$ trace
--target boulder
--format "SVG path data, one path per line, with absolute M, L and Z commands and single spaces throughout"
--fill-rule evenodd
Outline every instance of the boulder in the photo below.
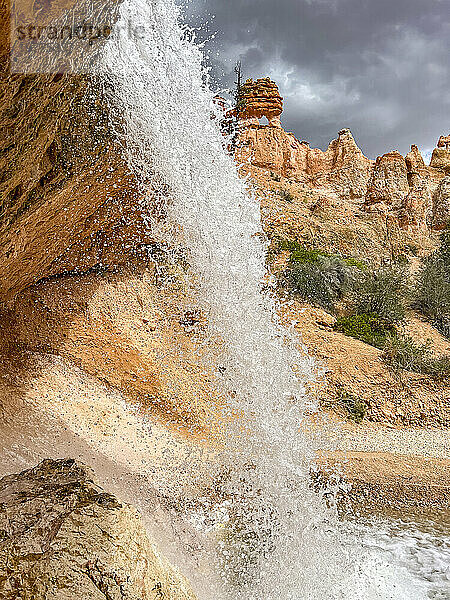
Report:
M 195 600 L 195 596 L 184 578 L 160 556 L 155 546 L 148 538 L 139 516 L 135 510 L 104 491 L 95 484 L 91 470 L 82 464 L 72 460 L 45 460 L 36 467 L 15 475 L 9 475 L 0 480 L 0 597 L 5 600 L 132 600 L 155 600 L 164 598 L 168 600 Z

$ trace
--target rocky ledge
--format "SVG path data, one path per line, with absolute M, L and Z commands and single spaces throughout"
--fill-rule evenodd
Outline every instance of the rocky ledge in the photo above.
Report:
M 159 555 L 155 547 L 149 540 L 139 517 L 135 510 L 104 491 L 94 484 L 92 470 L 73 460 L 45 460 L 36 467 L 15 475 L 9 475 L 0 480 L 0 598 L 7 600 L 136 600 L 140 599 L 195 600 L 194 595 L 185 579 Z

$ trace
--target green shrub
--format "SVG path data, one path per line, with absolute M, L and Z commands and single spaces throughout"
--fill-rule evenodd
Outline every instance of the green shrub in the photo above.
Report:
M 284 274 L 284 280 L 293 291 L 298 294 L 305 300 L 321 306 L 327 310 L 333 310 L 335 306 L 353 286 L 354 282 L 367 268 L 366 263 L 351 258 L 345 259 L 316 248 L 309 249 L 296 240 L 279 239 L 276 243 L 277 251 L 286 251 L 290 253 L 287 270 Z
M 382 349 L 389 335 L 390 336 L 395 335 L 395 327 L 390 323 L 383 320 L 377 314 L 355 314 L 347 316 L 339 317 L 334 325 L 334 329 L 348 336 L 362 341 L 377 348 Z
M 367 413 L 368 408 L 366 402 L 359 397 L 354 395 L 347 392 L 342 392 L 339 399 L 347 411 L 349 418 L 357 423 L 361 423 L 364 419 Z
M 406 273 L 403 269 L 387 268 L 383 268 L 379 270 L 367 273 L 366 276 L 356 281 L 353 291 L 354 301 L 354 312 L 361 315 L 377 315 L 381 321 L 392 325 L 401 321 L 405 318 L 406 311 L 405 306 L 408 292 L 407 277 Z
M 440 246 L 439 250 L 423 261 L 422 267 L 419 273 L 414 295 L 414 304 L 436 327 L 442 334 L 450 338 L 450 231 L 442 233 Z
M 384 323 L 392 324 L 400 322 L 405 316 L 406 293 L 408 289 L 405 271 L 401 269 L 386 268 L 370 272 L 368 264 L 355 258 L 344 258 L 316 248 L 310 249 L 297 240 L 279 239 L 275 241 L 271 256 L 283 251 L 289 252 L 288 268 L 284 274 L 284 280 L 292 290 L 305 300 L 319 305 L 328 310 L 333 310 L 337 302 L 345 297 L 352 306 L 352 313 L 364 315 L 375 315 Z
M 291 255 L 289 261 L 289 265 L 291 268 L 295 268 L 300 265 L 305 264 L 318 264 L 326 258 L 336 258 L 323 251 L 318 249 L 314 249 L 310 250 L 303 247 L 298 245 L 291 250 Z
M 369 267 L 367 263 L 361 260 L 353 258 L 345 258 L 344 261 L 346 265 L 351 267 L 355 267 L 361 271 L 367 271 Z
M 418 280 L 415 292 L 415 304 L 445 336 L 450 337 L 450 285 L 449 268 L 439 256 L 433 256 L 426 260 L 419 274 Z
M 401 336 L 391 336 L 387 338 L 384 348 L 383 358 L 388 366 L 398 373 L 403 370 L 415 372 L 430 376 L 436 379 L 447 379 L 450 375 L 450 356 L 445 356 L 437 357 L 433 356 L 430 346 L 430 343 L 417 345 L 410 336 L 403 335 Z
M 450 226 L 441 234 L 440 243 L 440 247 L 438 252 L 441 258 L 447 266 L 450 266 Z
M 330 258 L 317 263 L 299 263 L 294 267 L 290 267 L 286 274 L 286 278 L 290 287 L 305 300 L 321 306 L 327 310 L 332 310 L 337 301 L 342 297 L 347 286 L 347 274 L 340 261 Z

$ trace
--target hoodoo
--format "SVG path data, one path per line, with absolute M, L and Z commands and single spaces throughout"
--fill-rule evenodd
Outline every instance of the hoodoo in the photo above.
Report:
M 259 119 L 266 117 L 271 127 L 277 127 L 281 128 L 280 116 L 283 110 L 283 99 L 279 92 L 277 84 L 268 78 L 254 80 L 248 79 L 239 91 L 239 99 L 238 114 L 239 118 L 246 126 L 259 125 Z
M 446 175 L 450 175 L 450 134 L 447 136 L 441 136 L 438 142 L 437 147 L 433 152 L 433 153 L 430 165 L 433 168 L 442 170 Z
M 304 184 L 333 198 L 332 202 L 341 202 L 343 215 L 349 202 L 355 204 L 353 208 L 374 214 L 391 216 L 400 229 L 416 233 L 425 231 L 431 226 L 440 230 L 442 218 L 442 199 L 436 197 L 440 183 L 445 176 L 450 174 L 450 136 L 442 136 L 433 154 L 430 166 L 426 165 L 417 145 L 412 145 L 411 150 L 405 157 L 397 151 L 388 152 L 374 161 L 366 157 L 357 144 L 350 130 L 346 128 L 340 130 L 337 138 L 331 141 L 327 149 L 311 148 L 308 142 L 298 140 L 293 134 L 283 130 L 280 119 L 283 109 L 283 100 L 275 82 L 265 78 L 254 81 L 250 79 L 241 87 L 237 111 L 239 126 L 239 144 L 237 152 L 237 161 L 251 169 L 270 170 L 274 175 Z M 269 124 L 260 124 L 261 117 L 267 117 Z M 436 210 L 440 213 L 436 218 L 432 216 Z
M 438 142 L 437 148 L 445 148 L 446 150 L 450 150 L 450 134 L 446 136 L 441 136 Z

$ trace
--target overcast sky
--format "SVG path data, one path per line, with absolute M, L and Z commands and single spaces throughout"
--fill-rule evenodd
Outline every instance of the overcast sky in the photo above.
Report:
M 349 126 L 363 151 L 372 158 L 396 148 L 405 154 L 412 143 L 417 143 L 424 153 L 433 149 L 440 134 L 450 134 L 450 0 L 188 0 L 185 17 L 191 26 L 200 27 L 199 38 L 208 40 L 205 48 L 217 85 L 228 86 L 233 80 L 231 74 L 236 61 L 241 59 L 245 77 L 269 76 L 278 83 L 285 102 L 285 110 L 282 118 L 285 128 L 315 146 L 325 148 L 341 128 Z

